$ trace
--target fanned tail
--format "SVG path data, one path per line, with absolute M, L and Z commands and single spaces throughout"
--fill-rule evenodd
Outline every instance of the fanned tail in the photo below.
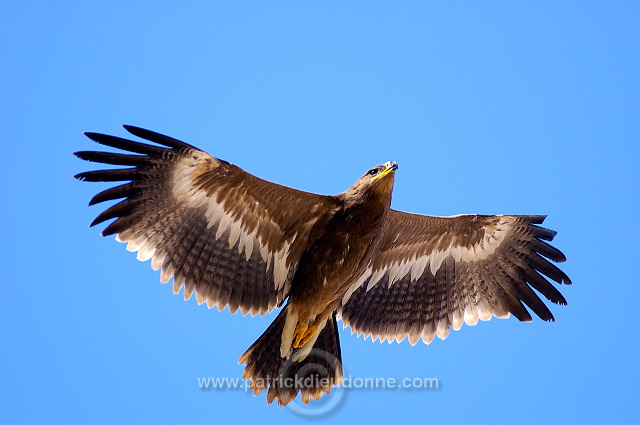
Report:
M 281 339 L 287 314 L 286 306 L 267 329 L 240 358 L 239 362 L 247 365 L 242 378 L 250 380 L 250 387 L 256 395 L 263 391 L 268 389 L 267 398 L 268 404 L 278 398 L 278 404 L 282 406 L 286 405 L 294 399 L 300 391 L 303 403 L 307 404 L 312 398 L 319 399 L 323 393 L 329 393 L 332 387 L 339 384 L 343 377 L 340 345 L 335 312 L 322 330 L 309 354 L 304 358 L 293 361 L 298 350 L 294 350 L 291 355 L 285 358 L 281 357 Z

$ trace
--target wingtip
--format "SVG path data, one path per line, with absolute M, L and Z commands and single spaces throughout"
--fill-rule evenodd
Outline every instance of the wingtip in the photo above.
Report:
M 163 135 L 141 127 L 127 124 L 123 124 L 122 126 L 126 131 L 135 136 L 148 140 L 154 136 L 154 135 L 163 136 Z M 156 142 L 155 140 L 151 140 L 152 141 Z
M 529 217 L 530 220 L 528 221 L 532 224 L 542 224 L 545 220 L 547 217 L 547 215 L 533 215 Z
M 74 178 L 81 181 L 86 181 L 86 174 L 90 172 L 82 172 L 74 175 L 73 178 Z
M 96 217 L 89 225 L 89 227 L 93 227 L 105 221 L 105 219 L 100 219 L 100 217 Z M 101 236 L 106 236 L 102 233 L 104 232 L 101 232 Z
M 175 150 L 188 149 L 193 149 L 197 150 L 199 149 L 192 145 L 164 134 L 139 127 L 131 125 L 123 125 L 124 129 L 130 133 L 141 138 L 170 148 Z
M 84 135 L 90 139 L 95 142 L 99 142 L 100 133 L 92 132 L 83 132 Z
M 82 160 L 91 161 L 88 157 L 91 154 L 87 151 L 75 151 L 77 152 L 73 152 L 73 155 L 78 158 Z

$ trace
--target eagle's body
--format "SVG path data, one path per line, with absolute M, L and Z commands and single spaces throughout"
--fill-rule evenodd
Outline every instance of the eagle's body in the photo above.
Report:
M 303 254 L 292 282 L 292 289 L 290 295 L 290 315 L 298 318 L 296 323 L 306 326 L 319 328 L 337 308 L 337 304 L 347 291 L 350 284 L 362 274 L 371 256 L 381 239 L 384 220 L 390 205 L 393 182 L 393 174 L 389 174 L 384 181 L 370 187 L 366 198 L 348 191 L 336 197 L 337 208 L 331 212 L 321 234 Z
M 162 269 L 161 280 L 165 283 L 173 277 L 176 294 L 183 287 L 186 300 L 195 292 L 198 302 L 260 315 L 287 302 L 278 316 L 265 332 L 239 359 L 247 364 L 244 375 L 257 393 L 268 388 L 268 402 L 289 403 L 300 390 L 304 403 L 328 391 L 342 379 L 341 355 L 336 320 L 338 315 L 358 333 L 378 339 L 429 343 L 437 335 L 444 340 L 451 328 L 512 314 L 521 320 L 532 320 L 523 302 L 544 320 L 553 320 L 552 314 L 531 288 L 535 289 L 553 302 L 567 304 L 561 294 L 542 275 L 561 283 L 571 283 L 565 274 L 545 259 L 565 261 L 563 254 L 542 240 L 551 240 L 556 232 L 536 226 L 545 219 L 540 216 L 477 216 L 434 217 L 395 211 L 390 208 L 396 165 L 393 161 L 370 169 L 349 190 L 334 196 L 316 195 L 267 182 L 178 140 L 139 128 L 126 126 L 131 133 L 164 146 L 148 145 L 101 134 L 87 133 L 94 141 L 142 155 L 78 151 L 79 158 L 133 168 L 85 172 L 76 177 L 91 181 L 130 181 L 95 195 L 90 204 L 116 199 L 126 198 L 99 215 L 92 225 L 117 217 L 102 233 L 114 234 L 143 260 L 152 259 L 152 268 Z

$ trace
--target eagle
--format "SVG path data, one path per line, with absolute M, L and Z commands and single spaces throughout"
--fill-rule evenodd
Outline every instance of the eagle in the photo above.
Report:
M 274 321 L 238 360 L 245 365 L 244 375 L 256 395 L 267 389 L 267 403 L 289 404 L 300 393 L 303 403 L 319 398 L 341 382 L 343 375 L 337 319 L 359 335 L 382 341 L 431 342 L 435 336 L 445 340 L 451 329 L 513 314 L 519 321 L 532 321 L 530 310 L 546 322 L 555 319 L 539 294 L 553 303 L 567 305 L 564 297 L 551 282 L 572 284 L 567 275 L 551 262 L 565 262 L 563 253 L 548 243 L 557 233 L 542 226 L 545 215 L 462 215 L 439 217 L 398 211 L 390 208 L 397 162 L 390 161 L 367 170 L 348 190 L 333 196 L 305 192 L 263 180 L 226 161 L 214 157 L 189 144 L 149 130 L 127 125 L 124 129 L 148 143 L 97 133 L 85 133 L 92 141 L 124 152 L 81 151 L 74 154 L 83 160 L 126 167 L 83 172 L 74 177 L 89 182 L 125 182 L 96 194 L 88 205 L 122 199 L 99 214 L 90 226 L 114 219 L 102 230 L 102 236 L 113 235 L 142 261 L 151 260 L 152 269 L 159 270 L 162 284 L 173 279 L 173 293 L 183 292 L 185 301 L 195 295 L 198 304 L 258 316 L 282 307 Z

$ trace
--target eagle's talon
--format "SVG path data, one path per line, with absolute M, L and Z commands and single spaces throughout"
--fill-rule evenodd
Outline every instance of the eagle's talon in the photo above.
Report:
M 312 337 L 318 330 L 317 326 L 313 325 L 309 327 L 305 325 L 298 324 L 294 332 L 294 337 L 292 345 L 295 348 L 299 348 L 305 345 Z

